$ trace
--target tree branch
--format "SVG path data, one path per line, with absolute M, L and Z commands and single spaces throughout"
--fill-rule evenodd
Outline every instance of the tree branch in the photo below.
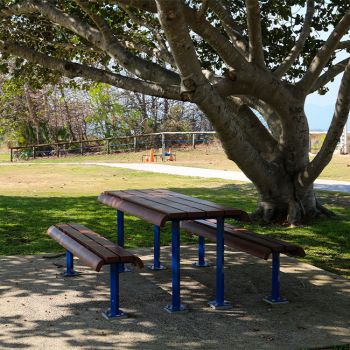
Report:
M 350 40 L 345 41 L 339 42 L 339 43 L 336 48 L 337 50 L 340 49 L 350 49 Z
M 145 80 L 163 84 L 171 84 L 178 85 L 180 82 L 179 76 L 175 73 L 164 68 L 154 63 L 143 59 L 131 53 L 122 46 L 114 36 L 113 40 L 105 40 L 100 31 L 86 23 L 82 22 L 79 18 L 67 14 L 54 6 L 48 1 L 26 1 L 28 2 L 13 5 L 0 11 L 0 15 L 20 15 L 40 12 L 39 13 L 53 22 L 73 32 L 87 40 L 96 47 L 108 53 L 123 67 L 133 74 Z
M 324 168 L 331 160 L 335 149 L 347 121 L 350 109 L 350 60 L 347 64 L 341 83 L 338 94 L 335 110 L 330 127 L 320 150 L 316 156 L 309 164 L 298 176 L 297 183 L 302 187 L 306 187 L 314 182 L 314 181 L 320 174 Z
M 208 0 L 208 4 L 211 9 L 221 21 L 224 28 L 234 46 L 240 51 L 243 56 L 246 56 L 248 43 L 244 37 L 241 32 L 241 28 L 238 27 L 234 21 L 228 10 L 224 7 L 220 1 L 216 0 Z
M 154 84 L 135 79 L 92 67 L 59 59 L 42 54 L 33 50 L 33 49 L 10 42 L 5 42 L 0 40 L 0 51 L 9 53 L 16 56 L 22 57 L 32 63 L 41 65 L 43 67 L 58 71 L 68 78 L 80 77 L 104 83 L 124 89 L 154 96 L 172 99 L 183 99 L 180 94 L 180 90 L 179 86 L 173 86 Z
M 239 159 L 244 171 L 257 185 L 263 181 L 272 183 L 271 176 L 265 177 L 261 175 L 262 168 L 267 174 L 273 172 L 271 164 L 261 157 L 261 152 L 254 148 L 251 142 L 245 137 L 245 133 L 237 122 L 237 119 L 233 118 L 235 109 L 238 106 L 233 106 L 229 100 L 222 97 L 212 85 L 206 80 L 201 71 L 201 67 L 199 62 L 185 21 L 182 15 L 181 1 L 156 0 L 160 21 L 169 42 L 174 58 L 183 78 L 182 92 L 190 96 L 193 101 L 205 112 L 223 142 L 224 149 L 227 150 L 227 154 L 233 154 L 228 151 L 232 146 L 236 150 L 235 159 Z
M 182 91 L 192 93 L 196 90 L 197 86 L 207 83 L 207 81 L 203 75 L 200 63 L 198 58 L 185 21 L 182 12 L 182 7 L 179 1 L 156 0 L 160 22 L 164 31 L 173 54 L 174 59 L 182 77 Z
M 350 10 L 348 10 L 341 20 L 338 23 L 322 47 L 318 51 L 316 55 L 313 59 L 307 71 L 304 76 L 296 85 L 299 88 L 307 92 L 309 91 L 336 49 L 341 39 L 348 31 L 350 27 Z
M 310 92 L 311 93 L 316 91 L 323 87 L 336 77 L 338 75 L 344 71 L 350 59 L 350 57 L 339 62 L 332 67 L 331 67 L 316 80 L 311 89 Z
M 135 23 L 141 26 L 145 26 L 153 35 L 156 39 L 160 48 L 158 52 L 158 56 L 173 67 L 175 68 L 175 63 L 174 59 L 171 54 L 168 50 L 166 43 L 163 39 L 161 35 L 157 30 L 147 23 L 148 22 L 143 21 L 135 15 L 129 10 L 127 6 L 126 6 L 122 4 L 120 5 L 123 9 L 128 15 L 131 20 Z
M 278 68 L 276 69 L 274 73 L 276 77 L 281 78 L 291 67 L 299 55 L 302 51 L 305 43 L 310 34 L 311 30 L 311 26 L 312 20 L 314 13 L 314 0 L 307 0 L 307 6 L 304 23 L 302 30 L 298 39 L 288 55 Z
M 181 4 L 186 21 L 193 31 L 202 37 L 218 54 L 228 66 L 244 70 L 247 68 L 246 61 L 240 50 L 233 46 L 229 40 L 216 28 L 214 27 L 203 18 L 197 15 L 196 11 L 185 5 Z M 141 10 L 146 10 L 153 13 L 157 11 L 153 0 L 110 0 L 111 3 L 117 3 L 131 6 Z
M 249 46 L 250 62 L 255 63 L 262 68 L 265 67 L 264 55 L 263 50 L 262 37 L 261 26 L 260 9 L 258 0 L 245 0 L 247 11 L 247 20 L 249 40 Z

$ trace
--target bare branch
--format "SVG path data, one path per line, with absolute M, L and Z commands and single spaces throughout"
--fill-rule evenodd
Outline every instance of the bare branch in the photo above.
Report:
M 323 87 L 331 81 L 338 75 L 344 71 L 350 59 L 348 58 L 341 61 L 332 67 L 331 67 L 316 80 L 310 91 L 310 93 L 314 92 L 318 90 Z
M 173 86 L 153 84 L 136 79 L 109 72 L 104 70 L 80 64 L 59 59 L 39 53 L 30 48 L 18 45 L 16 43 L 0 41 L 0 51 L 24 58 L 30 62 L 34 63 L 53 70 L 58 71 L 68 78 L 80 77 L 93 80 L 94 81 L 101 82 L 124 89 L 149 95 L 174 99 L 181 99 L 180 90 L 179 86 Z
M 349 61 L 344 72 L 338 94 L 335 110 L 330 127 L 320 150 L 316 156 L 303 171 L 298 176 L 298 184 L 302 187 L 306 187 L 311 184 L 312 184 L 332 158 L 335 149 L 347 121 L 350 109 L 350 61 Z
M 262 38 L 261 26 L 260 9 L 258 0 L 245 0 L 246 4 L 247 12 L 247 20 L 249 39 L 249 46 L 250 62 L 256 63 L 259 66 L 263 68 L 265 65 L 263 49 Z
M 316 55 L 313 59 L 307 71 L 304 76 L 296 86 L 307 92 L 309 91 L 327 63 L 332 55 L 336 49 L 341 39 L 348 31 L 350 27 L 350 10 L 348 10 L 341 20 L 338 23 L 322 47 L 318 51 Z
M 278 68 L 276 69 L 274 73 L 276 77 L 281 78 L 291 67 L 303 49 L 305 43 L 310 34 L 311 30 L 311 26 L 312 20 L 314 13 L 314 0 L 307 0 L 307 6 L 304 23 L 301 33 L 295 44 L 288 55 Z

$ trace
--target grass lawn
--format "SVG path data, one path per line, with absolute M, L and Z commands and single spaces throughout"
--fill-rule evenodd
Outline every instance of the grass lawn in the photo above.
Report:
M 100 204 L 96 200 L 97 195 L 105 189 L 165 188 L 251 211 L 255 208 L 256 194 L 252 186 L 247 184 L 232 184 L 232 182 L 222 180 L 180 177 L 121 169 L 84 165 L 17 164 L 12 166 L 0 166 L 0 255 L 28 254 L 54 252 L 60 251 L 60 247 L 46 235 L 47 228 L 54 223 L 63 222 L 81 222 L 110 238 L 115 238 L 115 211 L 108 207 Z M 336 219 L 322 219 L 299 228 L 288 228 L 277 226 L 268 226 L 248 225 L 255 231 L 300 244 L 306 249 L 307 256 L 304 260 L 315 265 L 349 278 L 350 244 L 350 195 L 335 193 L 319 192 L 322 201 L 339 215 Z M 153 246 L 153 226 L 133 217 L 126 216 L 126 243 L 128 247 Z M 162 235 L 162 244 L 170 244 L 170 230 L 167 226 Z M 182 243 L 196 242 L 190 235 L 183 234 Z
M 215 169 L 236 171 L 240 170 L 237 165 L 228 159 L 224 153 L 221 147 L 215 146 L 201 146 L 194 150 L 190 149 L 184 149 L 176 150 L 177 158 L 177 162 L 167 162 L 164 164 L 171 165 L 188 166 Z M 123 153 L 108 155 L 96 155 L 74 156 L 46 159 L 39 159 L 35 160 L 36 163 L 59 162 L 107 162 L 141 162 L 142 156 L 143 154 L 147 154 L 149 152 L 144 151 L 140 152 Z M 350 181 L 350 155 L 341 155 L 335 154 L 331 162 L 325 169 L 320 176 L 320 178 L 346 181 Z M 9 154 L 0 154 L 0 162 L 9 162 Z

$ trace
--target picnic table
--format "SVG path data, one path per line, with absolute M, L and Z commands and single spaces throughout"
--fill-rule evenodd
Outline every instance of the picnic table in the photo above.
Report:
M 185 305 L 181 305 L 180 290 L 180 222 L 185 220 L 216 219 L 217 224 L 216 233 L 216 293 L 215 300 L 208 302 L 213 308 L 226 308 L 231 307 L 230 303 L 224 300 L 224 222 L 225 218 L 246 219 L 247 213 L 242 210 L 228 207 L 205 200 L 166 190 L 160 189 L 146 189 L 142 190 L 129 190 L 107 191 L 101 193 L 98 199 L 101 203 L 105 204 L 117 210 L 117 229 L 118 245 L 124 247 L 124 213 L 138 217 L 154 225 L 154 255 L 152 269 L 157 270 L 162 269 L 160 258 L 160 228 L 164 226 L 166 222 L 171 222 L 172 242 L 172 300 L 171 304 L 166 306 L 166 310 L 170 312 L 178 312 L 186 309 Z

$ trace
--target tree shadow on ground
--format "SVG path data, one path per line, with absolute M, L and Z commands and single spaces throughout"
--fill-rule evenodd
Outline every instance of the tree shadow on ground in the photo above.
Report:
M 233 302 L 235 308 L 224 311 L 214 311 L 207 307 L 207 301 L 215 297 L 215 268 L 198 269 L 192 266 L 197 251 L 195 246 L 182 247 L 182 301 L 189 306 L 190 312 L 173 315 L 169 314 L 162 309 L 171 299 L 171 269 L 155 272 L 146 269 L 121 275 L 121 308 L 131 316 L 127 319 L 107 321 L 99 313 L 108 307 L 108 268 L 97 274 L 77 263 L 77 270 L 84 273 L 75 278 L 63 278 L 58 274 L 63 270 L 64 258 L 44 259 L 39 256 L 1 258 L 0 349 L 24 348 L 34 349 L 55 348 L 104 349 L 181 349 L 185 348 L 226 349 L 294 349 L 344 343 L 349 335 L 346 325 L 348 318 L 346 307 L 348 285 L 344 280 L 316 269 L 308 270 L 294 259 L 284 258 L 282 262 L 283 269 L 293 269 L 286 274 L 282 274 L 282 293 L 290 300 L 290 304 L 271 307 L 260 300 L 270 292 L 270 264 L 242 253 L 228 250 L 225 259 L 226 298 Z M 209 245 L 207 252 L 208 261 L 215 264 L 215 245 Z M 162 260 L 166 266 L 170 267 L 170 250 L 166 247 L 162 252 Z M 137 250 L 147 263 L 152 252 L 147 248 Z

